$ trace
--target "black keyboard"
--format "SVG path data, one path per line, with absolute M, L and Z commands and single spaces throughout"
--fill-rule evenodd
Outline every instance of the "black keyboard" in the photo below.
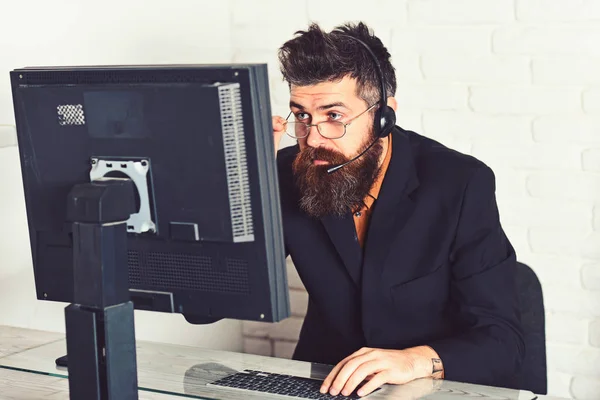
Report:
M 333 396 L 327 393 L 322 395 L 319 390 L 323 381 L 314 379 L 266 372 L 253 370 L 245 370 L 210 383 L 209 386 L 216 386 L 228 388 L 245 390 L 263 393 L 268 393 L 272 394 L 297 398 L 322 400 L 341 399 L 360 399 L 361 397 L 356 394 L 356 389 L 350 396 L 344 396 L 340 394 L 337 396 Z

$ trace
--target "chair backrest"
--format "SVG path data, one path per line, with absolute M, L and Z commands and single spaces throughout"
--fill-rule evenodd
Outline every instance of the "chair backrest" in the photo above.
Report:
M 545 329 L 545 316 L 543 294 L 541 285 L 534 271 L 528 266 L 517 261 L 517 277 L 518 293 L 520 302 L 522 326 L 526 350 L 524 359 L 519 373 L 520 389 L 532 391 L 537 394 L 547 394 L 547 375 Z

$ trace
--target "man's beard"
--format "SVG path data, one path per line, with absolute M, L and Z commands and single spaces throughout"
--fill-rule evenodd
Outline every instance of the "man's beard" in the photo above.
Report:
M 331 167 L 345 163 L 351 159 L 337 152 L 322 148 L 306 148 L 300 151 L 292 165 L 296 186 L 300 193 L 299 207 L 309 215 L 316 218 L 320 218 L 327 215 L 341 217 L 349 213 L 359 211 L 364 204 L 363 200 L 370 190 L 379 172 L 379 160 L 383 150 L 379 140 L 373 147 L 362 156 L 349 164 L 330 174 L 326 171 Z M 365 150 L 371 143 L 374 136 L 370 135 L 367 143 L 362 146 L 357 154 Z M 326 161 L 330 164 L 322 165 L 314 165 L 315 160 Z

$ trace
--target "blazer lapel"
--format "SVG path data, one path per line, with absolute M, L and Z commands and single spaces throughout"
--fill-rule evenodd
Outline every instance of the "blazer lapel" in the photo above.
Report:
M 344 264 L 352 280 L 358 288 L 360 284 L 362 259 L 362 251 L 356 235 L 356 231 L 352 214 L 349 213 L 343 217 L 325 216 L 320 219 Z
M 377 200 L 372 213 L 365 245 L 365 263 L 368 263 L 369 267 L 381 271 L 390 250 L 391 245 L 398 234 L 403 228 L 406 222 L 412 213 L 415 205 L 413 201 L 409 196 L 419 185 L 409 140 L 404 131 L 396 127 L 393 132 L 392 149 L 392 157 Z

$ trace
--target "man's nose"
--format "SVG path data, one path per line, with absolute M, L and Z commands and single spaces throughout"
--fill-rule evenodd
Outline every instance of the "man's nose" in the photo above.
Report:
M 322 145 L 327 139 L 322 136 L 319 132 L 317 126 L 313 125 L 309 127 L 309 132 L 307 138 L 307 145 L 311 147 L 318 147 Z

